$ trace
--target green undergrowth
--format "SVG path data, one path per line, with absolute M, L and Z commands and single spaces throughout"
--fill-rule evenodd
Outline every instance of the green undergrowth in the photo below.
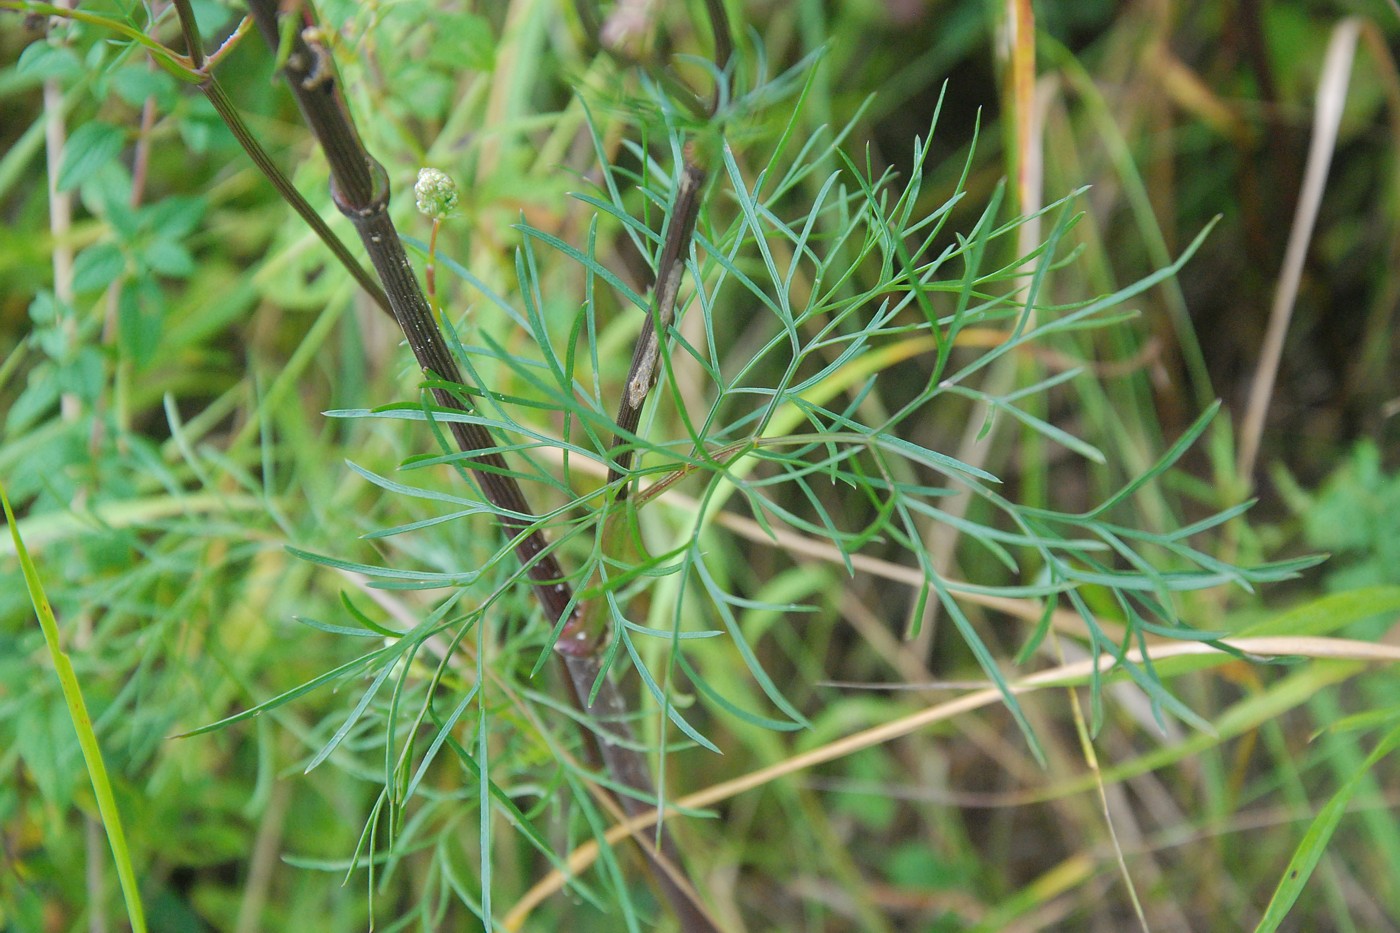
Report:
M 434 408 L 395 332 L 268 187 L 206 105 L 101 23 L 57 25 L 49 38 L 4 39 L 0 94 L 18 115 L 0 159 L 3 431 L 0 476 L 20 518 L 1 542 L 0 763 L 14 779 L 0 783 L 0 930 L 72 929 L 126 916 L 103 825 L 108 807 L 23 582 L 41 580 L 88 708 L 151 929 L 503 929 L 531 888 L 592 840 L 601 854 L 529 914 L 520 929 L 673 929 L 629 844 L 605 841 L 611 814 L 551 659 L 552 636 L 446 428 L 454 417 L 484 425 L 518 476 L 574 588 L 611 626 L 607 662 L 626 693 L 691 875 L 718 916 L 736 929 L 890 930 L 1189 927 L 1376 929 L 1395 917 L 1394 678 L 1359 655 L 1314 658 L 1317 637 L 1381 643 L 1400 607 L 1384 558 L 1393 464 L 1366 445 L 1320 486 L 1310 450 L 1264 519 L 1252 523 L 1217 353 L 1191 316 L 1241 222 L 1227 182 L 1185 177 L 1169 222 L 1143 95 L 1121 119 L 1099 94 L 1154 26 L 1103 10 L 1100 38 L 1077 19 L 1045 20 L 1040 66 L 1063 90 L 1046 127 L 1048 203 L 1019 206 L 995 94 L 980 78 L 991 24 L 976 5 L 954 4 L 925 50 L 906 56 L 894 5 L 796 3 L 758 10 L 730 4 L 740 51 L 725 74 L 706 64 L 710 39 L 677 7 L 656 26 L 683 80 L 725 88 L 715 119 L 698 121 L 663 87 L 582 45 L 571 6 L 517 1 L 500 9 L 323 3 L 349 105 L 393 183 L 392 210 L 416 263 L 435 263 L 436 296 L 473 413 Z M 631 494 L 606 481 L 617 403 L 686 152 L 708 169 L 703 205 L 658 383 L 635 434 Z M 257 35 L 248 35 L 217 71 L 262 141 L 334 229 L 353 240 Z M 69 281 L 56 286 L 42 150 L 44 81 L 62 97 L 68 146 L 56 183 L 74 198 Z M 980 689 L 998 700 L 788 772 L 795 757 Z M 407 192 L 423 164 L 455 177 L 463 204 L 431 239 Z M 110 2 L 83 6 L 180 47 L 172 14 L 150 26 L 143 8 Z M 1209 154 L 1205 103 L 1170 142 L 1187 165 Z M 685 796 L 769 767 L 786 772 L 741 793 L 692 807 Z M 1051 688 L 1022 682 L 1037 672 L 1101 659 Z M 208 38 L 228 31 L 222 5 L 195 4 Z M 1267 656 L 1229 646 L 1230 638 L 1295 639 Z

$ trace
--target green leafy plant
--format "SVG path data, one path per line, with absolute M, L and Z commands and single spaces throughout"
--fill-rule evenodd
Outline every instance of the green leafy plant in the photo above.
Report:
M 1382 465 L 1380 452 L 1374 443 L 1367 441 L 1356 445 L 1349 457 L 1324 483 L 1315 496 L 1304 492 L 1288 475 L 1278 474 L 1279 485 L 1288 491 L 1291 504 L 1302 520 L 1304 534 L 1310 546 L 1333 553 L 1336 558 L 1327 575 L 1329 589 L 1339 591 L 1396 583 L 1396 558 L 1400 540 L 1395 533 L 1395 518 L 1400 512 L 1400 476 L 1388 475 Z
M 584 710 L 614 717 L 626 710 L 622 697 L 598 702 L 621 662 L 634 670 L 662 722 L 657 745 L 670 748 L 672 728 L 682 740 L 720 751 L 681 710 L 680 683 L 750 724 L 785 730 L 809 725 L 762 664 L 736 609 L 785 616 L 810 607 L 760 599 L 726 575 L 734 542 L 711 526 L 732 495 L 775 540 L 779 529 L 834 544 L 846 563 L 870 541 L 887 540 L 908 553 L 924 578 L 912 616 L 937 599 L 990 680 L 998 686 L 1034 748 L 1038 743 L 988 646 L 962 609 L 960 593 L 1067 600 L 1085 623 L 1093 656 L 1112 654 L 1159 709 L 1205 724 L 1162 687 L 1146 655 L 1132 663 L 1123 652 L 1149 634 L 1212 639 L 1179 623 L 1173 594 L 1231 582 L 1244 585 L 1291 576 L 1308 561 L 1243 570 L 1221 563 L 1183 542 L 1239 514 L 1233 509 L 1165 536 L 1110 523 L 1105 516 L 1176 461 L 1205 428 L 1209 412 L 1154 466 L 1085 514 L 1021 507 L 996 492 L 997 477 L 908 440 L 904 427 L 939 397 L 965 396 L 1097 461 L 1104 455 L 1025 410 L 1020 400 L 1074 379 L 1073 370 L 1000 398 L 969 385 L 974 374 L 1035 339 L 1115 323 L 1121 303 L 1175 272 L 1178 266 L 1098 300 L 1067 308 L 1044 305 L 1040 293 L 1074 217 L 1067 201 L 1049 207 L 1049 237 L 1028 254 L 994 262 L 1022 221 L 1002 219 L 999 193 L 971 229 L 939 247 L 957 193 L 927 215 L 916 212 L 927 147 L 918 147 L 908 183 L 855 166 L 813 180 L 817 195 L 794 213 L 784 207 L 818 165 L 845 158 L 829 137 L 790 153 L 796 122 L 790 122 L 750 183 L 724 133 L 728 123 L 801 86 L 789 77 L 742 92 L 718 72 L 720 102 L 706 124 L 691 127 L 660 85 L 636 112 L 653 114 L 661 147 L 631 147 L 636 169 L 606 162 L 599 194 L 582 196 L 649 258 L 657 285 L 649 302 L 584 248 L 527 224 L 516 262 L 521 307 L 496 296 L 466 268 L 442 255 L 442 265 L 487 296 L 492 313 L 531 338 L 526 353 L 514 352 L 480 324 L 481 344 L 466 345 L 456 334 L 435 345 L 417 288 L 396 277 L 400 261 L 376 256 L 393 231 L 366 220 L 360 230 L 425 371 L 440 377 L 463 369 L 471 382 L 428 382 L 431 396 L 408 406 L 330 413 L 337 417 L 423 420 L 433 425 L 443 453 L 408 465 L 472 467 L 486 499 L 447 497 L 455 513 L 371 533 L 396 536 L 447 520 L 493 513 L 514 540 L 465 561 L 472 570 L 415 571 L 302 555 L 399 586 L 452 588 L 454 593 L 423 625 L 355 663 L 375 679 L 353 712 L 309 763 L 313 767 L 335 752 L 391 679 L 398 699 L 384 719 L 394 764 L 366 839 L 380 817 L 401 828 L 421 774 L 475 706 L 477 745 L 450 745 L 478 777 L 482 853 L 492 851 L 492 811 L 507 797 L 492 780 L 486 739 L 494 728 L 482 697 L 489 614 L 523 577 L 510 552 L 519 555 L 553 625 L 545 640 L 523 640 L 537 674 L 552 648 L 563 652 Z M 1001 518 L 962 524 L 962 534 L 1031 582 L 994 588 L 950 579 L 932 568 L 920 524 L 947 517 L 937 503 L 964 488 Z M 579 335 L 599 333 L 600 282 L 644 314 L 619 416 L 609 416 L 605 364 L 594 350 L 581 360 Z M 458 644 L 475 633 L 477 669 L 450 714 L 437 711 L 434 694 L 450 669 L 446 652 L 417 702 L 408 706 L 410 661 L 432 637 Z M 704 651 L 686 647 L 721 637 L 773 710 L 743 709 L 707 679 Z M 598 734 L 601 756 L 627 810 L 656 805 L 628 734 L 612 735 Z M 562 253 L 581 268 L 583 294 L 562 303 L 580 310 L 556 324 L 535 243 Z M 879 383 L 877 360 L 931 353 L 927 372 L 892 412 L 865 400 L 899 396 Z M 309 114 L 328 50 L 297 45 L 286 58 Z M 506 476 L 524 476 L 563 501 L 542 515 L 492 487 Z M 952 367 L 960 332 L 972 326 L 1000 328 L 998 346 Z M 1105 635 L 1081 590 L 1109 592 L 1126 624 L 1120 638 Z M 339 180 L 351 216 L 384 216 L 380 183 L 366 177 L 357 196 Z M 680 517 L 644 532 L 640 520 L 683 486 L 695 489 Z M 610 462 L 608 488 L 578 494 L 576 475 Z M 442 500 L 444 494 L 362 471 L 389 492 Z M 659 232 L 628 210 L 636 196 L 664 212 Z M 638 432 L 647 393 L 657 383 L 665 387 L 648 432 Z M 470 903 L 485 918 L 492 914 L 486 856 L 480 898 Z M 747 355 L 725 339 L 740 319 L 749 325 Z M 556 438 L 525 418 L 542 409 L 561 425 Z M 865 504 L 852 528 L 832 513 L 852 500 Z M 426 754 L 418 758 L 417 725 L 437 722 Z M 625 495 L 635 476 L 656 478 L 635 495 Z M 576 801 L 587 801 L 578 788 L 591 772 L 572 770 Z M 455 350 L 455 363 L 427 353 L 434 345 Z M 705 194 L 705 163 L 713 160 L 716 187 Z M 1092 683 L 1096 725 L 1102 716 L 1098 681 Z M 686 314 L 699 316 L 691 339 L 684 337 Z M 559 468 L 532 451 L 560 451 Z M 490 390 L 504 383 L 526 386 L 521 394 Z M 505 455 L 528 464 L 506 473 Z M 652 605 L 646 625 L 633 606 Z M 698 287 L 682 288 L 686 267 Z M 444 443 L 449 429 L 463 450 Z
M 260 511 L 266 524 L 240 560 L 251 564 L 288 542 L 290 587 L 318 576 L 344 581 L 338 605 L 304 610 L 299 622 L 351 649 L 326 666 L 286 659 L 292 685 L 267 698 L 234 658 L 217 659 L 236 689 L 190 737 L 279 718 L 322 687 L 337 687 L 343 707 L 298 733 L 296 759 L 304 773 L 331 764 L 373 790 L 359 841 L 346 852 L 289 856 L 300 869 L 367 874 L 370 905 L 409 872 L 423 881 L 399 921 L 436 929 L 468 910 L 485 927 L 521 928 L 533 908 L 525 883 L 540 867 L 564 877 L 572 895 L 630 930 L 672 921 L 688 931 L 723 928 L 693 866 L 703 860 L 685 838 L 706 802 L 672 801 L 669 778 L 744 736 L 831 730 L 816 688 L 826 677 L 804 625 L 856 599 L 869 620 L 912 639 L 928 638 L 934 617 L 952 621 L 951 666 L 974 663 L 1044 764 L 1043 735 L 1017 695 L 1047 682 L 1088 687 L 1087 736 L 1106 726 L 1105 688 L 1130 683 L 1162 729 L 1172 717 L 1208 733 L 1213 723 L 1168 688 L 1154 653 L 1180 659 L 1169 642 L 1200 643 L 1220 657 L 1257 656 L 1185 621 L 1181 599 L 1228 584 L 1244 589 L 1298 575 L 1313 559 L 1247 564 L 1219 558 L 1205 541 L 1249 505 L 1213 506 L 1187 522 L 1160 508 L 1159 484 L 1207 431 L 1216 408 L 1207 409 L 1156 458 L 1136 468 L 1057 423 L 1050 409 L 1097 390 L 1089 349 L 1135 316 L 1130 302 L 1179 273 L 1208 230 L 1157 273 L 1089 299 L 1062 296 L 1055 280 L 1074 264 L 1080 192 L 1023 215 L 1001 184 L 970 195 L 971 155 L 946 190 L 931 190 L 933 126 L 898 173 L 850 143 L 857 125 L 805 132 L 823 72 L 816 53 L 773 76 L 757 38 L 733 47 L 722 5 L 705 4 L 712 57 L 664 62 L 630 45 L 586 2 L 575 13 L 599 71 L 579 77 L 573 139 L 588 158 L 563 224 L 520 216 L 496 267 L 438 242 L 451 209 L 434 205 L 431 241 L 400 236 L 390 177 L 351 118 L 359 91 L 341 78 L 337 32 L 274 3 L 250 3 L 254 19 L 328 161 L 333 202 L 359 236 L 375 272 L 366 271 L 248 127 L 213 68 L 241 50 L 246 24 L 206 59 L 193 9 L 174 4 L 189 53 L 182 57 L 149 37 L 146 24 L 38 4 L 6 4 L 106 28 L 200 91 L 242 147 L 379 308 L 400 326 L 418 365 L 415 396 L 352 398 L 326 411 L 346 468 L 301 464 L 296 475 L 333 474 L 343 516 L 285 519 L 276 434 L 311 433 L 306 413 L 288 413 L 297 368 L 275 379 L 227 450 L 205 444 L 224 395 L 191 425 L 166 395 L 167 450 L 123 450 L 171 493 L 137 522 L 211 509 Z M 113 235 L 78 254 L 77 292 L 116 282 L 119 355 L 129 377 L 178 347 L 152 283 L 196 274 L 184 241 L 211 205 L 170 201 L 124 213 L 118 172 L 102 202 Z M 938 450 L 925 424 L 941 408 L 1075 459 L 1094 495 L 1063 511 L 1026 481 Z M 83 315 L 51 294 L 33 302 L 34 340 L 64 377 L 37 379 L 11 419 L 24 429 L 68 391 L 94 406 L 106 393 L 101 355 L 71 341 Z M 86 123 L 59 185 L 96 189 L 122 141 L 114 124 Z M 1062 633 L 1084 647 L 1088 660 L 1072 674 L 1028 682 L 1003 667 L 1009 648 L 1025 663 Z M 122 571 L 135 580 L 142 558 L 201 562 L 182 536 L 129 548 Z M 395 472 L 374 444 L 405 422 L 415 429 Z M 931 542 L 938 528 L 954 531 L 962 574 L 947 569 Z M 997 637 L 981 610 L 1027 618 L 1026 632 Z M 655 898 L 639 883 L 622 838 L 643 853 Z M 593 845 L 599 870 L 581 874 L 567 856 Z M 37 478 L 25 493 L 35 502 L 66 497 Z M 861 578 L 901 581 L 897 594 L 872 590 Z M 1046 372 L 1037 353 L 1078 361 Z M 432 270 L 421 289 L 408 256 Z M 483 25 L 470 17 L 457 25 L 480 39 Z M 424 112 L 437 106 L 425 73 Z M 567 686 L 550 685 L 553 658 Z

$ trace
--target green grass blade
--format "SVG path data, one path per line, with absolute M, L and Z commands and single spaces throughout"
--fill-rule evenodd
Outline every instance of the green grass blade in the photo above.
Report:
M 130 922 L 135 933 L 145 933 L 147 928 L 137 880 L 119 811 L 94 729 L 71 661 L 61 645 L 57 621 L 45 594 L 37 568 L 24 545 L 18 530 L 17 521 L 4 487 L 0 483 L 0 499 L 29 594 L 43 633 L 47 647 L 60 683 L 69 715 L 77 734 L 102 821 L 113 855 Z M 93 905 L 93 911 L 100 911 L 100 905 Z
M 1315 636 L 1329 634 L 1347 625 L 1372 617 L 1400 611 L 1400 586 L 1389 585 L 1371 587 L 1333 594 L 1305 603 L 1278 615 L 1274 615 L 1246 627 L 1239 632 L 1239 636 Z
M 1283 874 L 1263 917 L 1255 929 L 1256 933 L 1273 933 L 1287 916 L 1322 857 L 1353 796 L 1365 777 L 1380 760 L 1400 745 L 1400 724 L 1383 737 L 1364 762 L 1337 791 L 1318 814 L 1304 835 Z

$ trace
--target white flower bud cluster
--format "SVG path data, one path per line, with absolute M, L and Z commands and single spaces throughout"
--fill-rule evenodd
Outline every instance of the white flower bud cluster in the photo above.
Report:
M 435 219 L 441 220 L 454 211 L 458 204 L 458 192 L 456 184 L 447 174 L 435 168 L 424 168 L 420 170 L 414 189 L 417 208 L 422 213 Z

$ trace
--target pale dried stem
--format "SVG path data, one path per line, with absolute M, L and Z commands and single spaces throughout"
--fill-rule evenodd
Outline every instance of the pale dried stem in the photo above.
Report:
M 994 704 L 1005 698 L 998 687 L 988 687 L 839 739 L 772 765 L 677 799 L 666 814 L 673 819 L 684 811 L 705 808 L 795 773 L 877 746 L 941 721 Z M 1391 663 L 1400 662 L 1400 647 L 1346 639 L 1319 637 L 1247 637 L 1222 641 L 1233 650 L 1255 657 L 1303 657 Z M 1065 686 L 1086 680 L 1094 669 L 1107 674 L 1118 662 L 1107 654 L 1096 660 L 1074 662 L 1024 678 L 1009 685 L 1012 693 L 1022 695 L 1051 687 Z M 505 928 L 520 931 L 534 908 L 563 887 L 567 878 L 556 870 L 534 885 L 505 916 Z M 1176 642 L 1152 648 L 1152 661 L 1158 664 L 1172 657 L 1222 655 L 1222 650 L 1201 642 Z M 652 825 L 659 816 L 654 810 L 609 829 L 604 838 L 611 844 Z M 589 841 L 570 854 L 567 861 L 571 875 L 584 871 L 599 857 L 598 843 Z M 1124 653 L 1128 663 L 1141 664 L 1145 660 L 1139 648 Z
M 1335 27 L 1329 43 L 1317 92 L 1312 137 L 1302 186 L 1283 264 L 1270 313 L 1269 323 L 1243 418 L 1237 464 L 1238 475 L 1251 487 L 1267 414 L 1298 293 L 1303 267 L 1316 223 L 1335 147 L 1353 60 L 1362 21 L 1350 16 Z
M 73 307 L 75 295 L 73 284 L 74 254 L 70 241 L 72 221 L 72 193 L 58 191 L 57 182 L 67 139 L 63 90 L 57 79 L 49 78 L 42 83 L 50 234 L 52 238 L 51 261 L 55 301 L 58 305 L 59 325 L 76 338 L 77 328 Z M 85 881 L 92 909 L 88 913 L 88 933 L 107 933 L 106 915 L 100 907 L 106 886 L 106 841 L 100 821 L 89 814 L 84 817 Z M 92 636 L 92 621 L 88 612 L 79 612 L 74 620 L 74 646 L 80 649 L 89 644 Z M 60 397 L 60 416 L 65 423 L 74 421 L 81 415 L 81 400 L 74 392 L 64 392 Z M 71 0 L 55 0 L 55 5 L 63 9 L 71 8 Z M 87 496 L 87 489 L 81 488 L 77 495 L 79 508 Z

